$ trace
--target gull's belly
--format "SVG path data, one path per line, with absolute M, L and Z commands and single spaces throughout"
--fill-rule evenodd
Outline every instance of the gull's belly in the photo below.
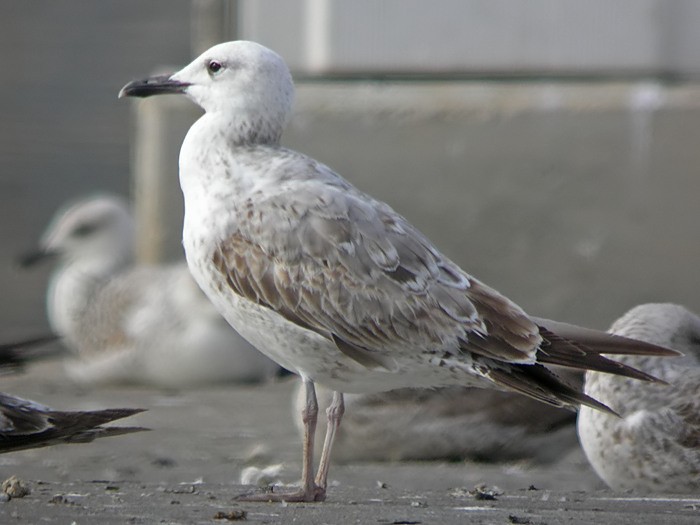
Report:
M 386 371 L 371 370 L 342 354 L 331 341 L 311 331 L 299 327 L 269 309 L 234 295 L 222 297 L 215 302 L 229 323 L 245 338 L 263 353 L 286 368 L 327 387 L 344 392 L 375 392 L 408 386 L 411 378 Z
M 297 326 L 269 309 L 236 296 L 221 297 L 221 308 L 225 318 L 253 345 L 281 365 L 333 390 L 349 393 L 373 393 L 403 388 L 425 388 L 457 385 L 470 386 L 487 386 L 486 382 L 475 376 L 465 362 L 456 366 L 438 366 L 440 359 L 426 353 L 409 352 L 395 357 L 396 366 L 390 370 L 379 368 L 369 368 L 355 361 L 339 351 L 333 342 L 313 332 Z

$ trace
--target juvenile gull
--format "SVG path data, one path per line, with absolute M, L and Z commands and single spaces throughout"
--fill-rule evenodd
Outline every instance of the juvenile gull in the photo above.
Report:
M 51 278 L 47 299 L 50 325 L 78 358 L 67 363 L 67 373 L 74 381 L 85 385 L 132 383 L 165 388 L 181 388 L 226 381 L 258 381 L 272 377 L 279 368 L 276 364 L 256 350 L 232 329 L 194 283 L 184 263 L 162 266 L 133 266 L 134 222 L 126 203 L 114 196 L 102 195 L 80 200 L 59 210 L 41 240 L 39 250 L 25 259 L 25 263 L 31 264 L 52 254 L 58 258 L 56 269 Z
M 317 501 L 325 499 L 331 445 L 344 410 L 343 393 L 370 393 L 408 387 L 475 386 L 516 391 L 557 406 L 576 407 L 581 403 L 605 410 L 605 406 L 558 379 L 546 366 L 550 364 L 605 371 L 648 380 L 650 376 L 603 357 L 599 353 L 671 353 L 667 349 L 530 317 L 512 301 L 470 276 L 438 251 L 425 236 L 387 205 L 363 193 L 326 166 L 302 154 L 279 146 L 280 136 L 292 110 L 293 84 L 288 68 L 276 53 L 254 42 L 239 41 L 215 45 L 176 74 L 128 83 L 119 96 L 143 96 L 183 92 L 206 112 L 189 130 L 180 153 L 180 181 L 185 199 L 184 245 L 188 264 L 196 280 L 227 320 L 247 339 L 281 365 L 298 373 L 304 381 L 307 398 L 302 417 L 305 425 L 302 488 L 294 494 L 259 494 L 260 500 Z M 335 391 L 328 413 L 326 437 L 315 480 L 313 476 L 313 441 L 318 411 L 314 381 Z
M 620 418 L 582 407 L 578 420 L 578 430 L 581 444 L 596 473 L 613 489 L 644 491 L 659 493 L 697 493 L 700 489 L 700 318 L 682 306 L 671 304 L 645 304 L 632 309 L 614 323 L 609 331 L 616 334 L 674 348 L 686 354 L 681 358 L 669 359 L 646 356 L 625 356 L 621 361 L 667 381 L 668 385 L 643 383 L 592 372 L 586 372 L 585 392 L 607 404 L 621 416 Z

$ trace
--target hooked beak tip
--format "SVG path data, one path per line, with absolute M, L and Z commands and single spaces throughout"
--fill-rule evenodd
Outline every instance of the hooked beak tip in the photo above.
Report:
M 162 94 L 179 94 L 184 93 L 187 88 L 190 84 L 172 79 L 170 75 L 161 75 L 140 80 L 136 80 L 128 83 L 119 91 L 118 98 L 131 97 L 138 97 L 142 98 Z

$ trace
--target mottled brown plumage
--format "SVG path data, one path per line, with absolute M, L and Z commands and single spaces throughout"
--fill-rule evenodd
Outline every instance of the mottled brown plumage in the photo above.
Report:
M 330 246 L 317 239 L 311 244 L 318 250 L 323 250 L 323 258 L 316 257 L 300 235 L 296 235 L 297 250 L 276 250 L 274 246 L 263 247 L 237 233 L 220 243 L 212 258 L 212 263 L 230 290 L 255 304 L 271 309 L 298 326 L 312 331 L 333 342 L 342 353 L 364 366 L 392 369 L 391 352 L 421 344 L 425 352 L 450 357 L 468 352 L 476 356 L 476 368 L 497 385 L 554 405 L 574 407 L 581 403 L 603 410 L 608 408 L 562 381 L 553 373 L 537 363 L 608 372 L 644 380 L 655 380 L 652 376 L 602 356 L 600 352 L 671 353 L 655 346 L 547 320 L 529 318 L 514 303 L 462 271 L 448 260 L 423 245 L 422 258 L 412 259 L 415 275 L 425 275 L 420 288 L 392 280 L 392 272 L 401 267 L 399 259 L 387 268 L 362 255 L 363 264 L 347 265 Z M 323 231 L 335 230 L 334 222 L 343 221 L 342 229 L 347 232 L 341 239 L 351 253 L 365 253 L 362 223 L 351 223 L 345 216 L 312 221 Z M 393 253 L 392 236 L 384 231 L 385 253 Z M 403 222 L 401 231 L 404 236 L 410 227 L 401 217 L 393 216 L 391 224 Z M 417 260 L 430 260 L 438 271 L 431 272 L 428 264 L 418 264 Z M 449 332 L 457 333 L 455 345 L 444 337 Z M 508 363 L 508 367 L 493 367 L 492 361 Z M 552 332 L 547 326 L 557 328 L 567 336 Z M 575 339 L 578 330 L 585 342 Z M 257 218 L 266 216 L 264 207 Z

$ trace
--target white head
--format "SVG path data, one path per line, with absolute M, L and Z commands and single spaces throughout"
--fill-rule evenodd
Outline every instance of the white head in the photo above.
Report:
M 129 83 L 120 91 L 120 96 L 131 96 L 144 97 L 158 94 L 183 93 L 204 109 L 208 114 L 224 120 L 231 128 L 230 132 L 237 141 L 248 143 L 277 143 L 291 113 L 294 89 L 290 72 L 282 58 L 270 49 L 251 41 L 234 41 L 216 45 L 205 52 L 184 68 L 170 76 L 160 76 Z
M 59 209 L 40 240 L 39 251 L 26 261 L 30 263 L 45 256 L 52 255 L 58 256 L 63 263 L 97 263 L 97 261 L 104 261 L 116 267 L 132 261 L 133 256 L 134 222 L 126 203 L 117 197 L 101 195 L 89 198 L 73 203 Z

